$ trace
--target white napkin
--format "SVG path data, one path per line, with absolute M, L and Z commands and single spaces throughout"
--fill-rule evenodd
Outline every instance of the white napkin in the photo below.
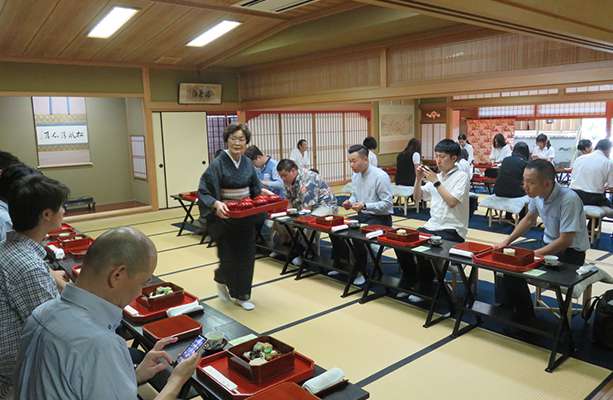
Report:
M 468 251 L 455 248 L 451 248 L 449 251 L 449 254 L 459 255 L 457 256 L 472 258 L 473 256 L 473 252 Z
M 592 271 L 598 271 L 598 267 L 592 264 L 586 264 L 577 269 L 577 274 L 582 275 L 588 273 Z
M 199 303 L 196 299 L 194 302 L 174 307 L 168 309 L 166 313 L 170 317 L 181 315 L 203 310 L 203 306 L 199 304 Z
M 129 305 L 128 305 L 124 307 L 124 309 L 126 312 L 134 317 L 136 317 L 140 315 L 140 314 L 136 309 Z
M 318 393 L 339 383 L 343 381 L 345 377 L 344 373 L 341 369 L 337 368 L 333 368 L 318 376 L 311 379 L 307 381 L 303 384 L 303 388 L 313 394 Z
M 382 235 L 384 234 L 383 230 L 378 230 L 370 232 L 366 234 L 365 233 L 365 237 L 368 239 L 371 239 Z
M 331 228 L 331 232 L 335 232 L 347 229 L 349 229 L 349 226 L 345 224 L 341 225 L 334 226 Z
M 49 245 L 48 248 L 54 253 L 54 257 L 58 260 L 60 260 L 64 258 L 65 257 L 65 253 L 63 249 L 55 246 L 53 245 Z
M 275 218 L 282 217 L 287 215 L 287 212 L 276 212 L 278 213 L 273 213 L 269 216 L 274 219 Z

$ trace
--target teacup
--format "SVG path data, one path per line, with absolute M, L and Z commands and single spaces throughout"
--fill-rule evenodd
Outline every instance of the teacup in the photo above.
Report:
M 545 255 L 544 258 L 544 263 L 547 265 L 554 266 L 559 264 L 559 260 L 558 256 L 552 255 Z
M 434 235 L 435 236 L 431 236 L 429 241 L 431 242 L 429 243 L 435 246 L 440 246 L 442 243 L 442 238 L 443 237 Z
M 204 336 L 207 340 L 207 347 L 210 349 L 216 349 L 223 345 L 225 338 L 225 337 L 224 333 L 218 330 L 214 330 L 205 334 Z

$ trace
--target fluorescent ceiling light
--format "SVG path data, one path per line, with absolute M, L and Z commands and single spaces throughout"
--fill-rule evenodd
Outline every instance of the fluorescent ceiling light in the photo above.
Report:
M 99 38 L 107 38 L 111 36 L 139 11 L 137 9 L 121 7 L 115 7 L 89 32 L 88 37 Z
M 242 23 L 234 21 L 224 20 L 198 36 L 189 42 L 186 46 L 195 47 L 202 47 L 234 29 Z

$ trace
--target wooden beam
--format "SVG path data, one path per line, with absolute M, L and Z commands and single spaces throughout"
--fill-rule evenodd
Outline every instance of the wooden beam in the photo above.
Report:
M 184 0 L 151 0 L 151 1 L 178 5 L 196 8 L 220 11 L 224 12 L 261 17 L 280 20 L 290 20 L 291 17 L 278 14 L 264 12 L 255 10 L 251 10 L 243 8 L 224 5 L 212 4 L 206 3 L 202 1 Z
M 234 112 L 241 109 L 240 103 L 236 102 L 230 102 L 219 104 L 185 105 L 172 102 L 156 102 L 150 101 L 148 106 L 151 111 L 160 111 L 164 112 L 175 111 L 187 111 L 210 112 Z
M 532 104 L 544 104 L 553 103 L 576 102 L 603 101 L 613 100 L 613 92 L 577 93 L 566 94 L 563 89 L 560 89 L 560 93 L 556 95 L 526 96 L 507 97 L 464 100 L 453 100 L 448 104 L 455 109 L 464 109 L 487 106 L 521 105 Z
M 113 93 L 91 92 L 60 92 L 38 91 L 0 91 L 0 97 L 19 97 L 42 96 L 69 96 L 88 97 L 101 97 L 126 98 L 124 97 L 133 98 L 142 98 L 144 94 L 140 93 L 119 93 L 117 92 Z
M 159 208 L 157 188 L 157 172 L 155 156 L 154 139 L 153 126 L 152 111 L 150 107 L 151 103 L 150 71 L 148 67 L 143 67 L 141 71 L 144 91 L 144 97 L 143 101 L 145 128 L 145 142 L 146 158 L 147 178 L 149 185 L 150 203 L 153 210 L 158 210 Z
M 91 66 L 105 67 L 136 68 L 148 67 L 178 70 L 194 70 L 195 66 L 167 64 L 140 64 L 116 62 L 96 61 L 69 59 L 47 58 L 19 57 L 8 56 L 0 56 L 0 62 L 34 63 L 39 64 L 68 65 Z

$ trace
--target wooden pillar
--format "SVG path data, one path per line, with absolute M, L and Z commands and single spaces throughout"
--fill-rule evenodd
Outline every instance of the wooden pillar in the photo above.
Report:
M 143 99 L 145 130 L 145 142 L 146 158 L 147 178 L 149 186 L 150 200 L 151 206 L 153 210 L 159 210 L 157 187 L 157 173 L 153 133 L 153 125 L 151 105 L 151 97 L 150 72 L 148 67 L 142 67 L 141 71 L 143 84 L 143 91 L 144 95 Z
M 613 101 L 607 101 L 606 104 L 606 137 L 609 138 L 611 137 L 613 113 Z

